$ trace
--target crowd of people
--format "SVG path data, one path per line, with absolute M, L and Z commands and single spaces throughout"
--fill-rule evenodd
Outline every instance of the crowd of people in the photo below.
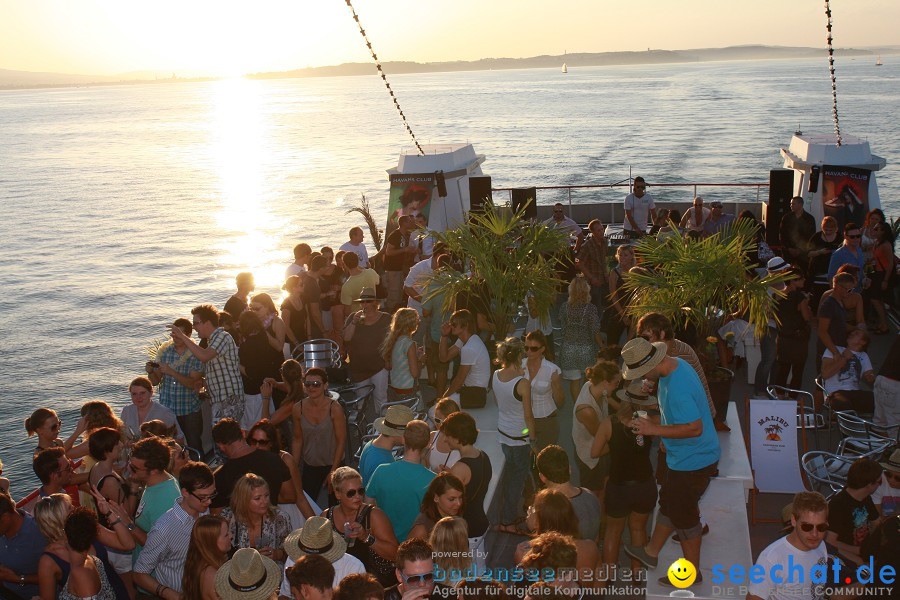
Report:
M 632 323 L 622 277 L 639 266 L 632 244 L 618 246 L 613 264 L 603 222 L 590 221 L 587 236 L 557 205 L 548 226 L 566 229 L 572 234 L 575 272 L 555 319 L 536 313 L 534 299 L 522 298 L 529 317 L 522 337 L 491 338 L 484 298 L 447 301 L 429 275 L 459 263 L 433 236 L 423 215 L 401 214 L 382 251 L 369 258 L 362 229 L 355 226 L 338 252 L 299 243 L 285 275 L 283 303 L 255 290 L 252 273 L 239 273 L 223 311 L 204 303 L 172 322 L 170 338 L 128 386 L 131 401 L 117 416 L 106 402 L 90 401 L 66 440 L 56 410 L 39 407 L 25 422 L 26 433 L 36 438 L 32 465 L 41 487 L 14 502 L 15 479 L 0 479 L 0 589 L 4 598 L 60 598 L 269 599 L 446 597 L 456 574 L 486 568 L 485 536 L 491 528 L 499 534 L 527 536 L 515 551 L 515 565 L 566 573 L 610 571 L 618 562 L 626 525 L 632 542 L 623 548 L 635 567 L 655 567 L 663 545 L 674 533 L 686 558 L 699 566 L 703 527 L 698 504 L 717 468 L 720 452 L 716 431 L 727 429 L 714 404 L 698 356 L 665 315 L 650 312 Z M 818 234 L 795 209 L 782 223 L 782 255 L 754 257 L 772 273 L 790 269 L 795 276 L 778 295 L 777 315 L 761 345 L 757 383 L 800 386 L 815 311 L 825 389 L 832 405 L 900 422 L 900 345 L 895 343 L 877 378 L 866 350 L 868 318 L 876 335 L 886 330 L 883 303 L 893 283 L 892 241 L 883 220 L 865 224 L 870 248 L 860 247 L 863 228 L 848 223 L 841 243 L 827 218 Z M 656 235 L 704 236 L 734 220 L 715 202 L 707 210 L 699 197 L 683 217 L 662 220 L 640 177 L 626 200 L 626 236 Z M 484 507 L 494 471 L 501 468 L 478 443 L 478 420 L 494 409 L 503 464 L 498 491 L 498 522 L 490 523 Z M 331 388 L 372 389 L 367 423 L 375 433 L 362 441 L 353 437 L 346 408 Z M 334 344 L 341 363 L 323 369 L 300 362 L 306 341 L 325 339 Z M 583 596 L 577 576 L 526 582 L 537 595 Z M 513 593 L 494 581 L 470 581 L 452 593 L 461 599 Z M 880 510 L 896 513 L 897 456 L 886 467 Z M 834 529 L 836 546 L 852 558 L 861 558 L 859 546 L 845 543 L 846 531 Z M 562 432 L 559 413 L 566 409 L 567 387 L 573 428 Z M 834 283 L 815 298 L 809 292 L 822 274 Z M 820 507 L 798 503 L 803 527 Z M 422 400 L 425 385 L 437 399 L 429 410 Z M 660 513 L 649 536 L 646 522 L 658 504 Z M 204 430 L 211 430 L 213 448 L 203 448 Z M 875 473 L 869 468 L 864 485 L 875 486 Z M 861 382 L 874 383 L 875 393 L 861 389 Z M 490 391 L 497 405 L 484 408 Z M 866 251 L 876 267 L 870 274 Z

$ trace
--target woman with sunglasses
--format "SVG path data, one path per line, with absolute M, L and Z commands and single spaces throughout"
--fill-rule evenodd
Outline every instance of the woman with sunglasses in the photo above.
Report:
M 437 400 L 433 413 L 433 421 L 435 428 L 431 435 L 431 439 L 423 458 L 423 465 L 436 473 L 440 473 L 451 468 L 460 458 L 458 450 L 451 449 L 445 436 L 441 435 L 440 428 L 441 424 L 447 416 L 460 410 L 459 406 L 452 398 L 442 398 Z
M 565 401 L 560 368 L 545 357 L 550 342 L 541 330 L 534 330 L 525 336 L 525 347 L 524 376 L 531 384 L 531 396 L 535 435 L 532 445 L 536 453 L 551 444 L 557 443 L 559 435 L 558 411 L 563 405 Z
M 363 501 L 365 494 L 361 475 L 354 469 L 344 466 L 335 470 L 331 477 L 331 485 L 337 498 L 337 503 L 323 512 L 322 516 L 330 520 L 336 532 L 342 535 L 347 543 L 347 552 L 360 560 L 369 572 L 374 574 L 382 585 L 388 586 L 396 582 L 394 562 L 396 557 L 398 544 L 390 520 L 382 510 Z
M 292 409 L 293 438 L 291 454 L 302 462 L 301 477 L 304 490 L 316 503 L 323 487 L 327 489 L 330 504 L 336 501 L 331 489 L 330 474 L 341 465 L 344 455 L 347 431 L 347 420 L 343 409 L 338 402 L 327 394 L 328 375 L 324 369 L 314 367 L 307 370 L 303 383 L 307 396 L 295 404 Z
M 892 299 L 890 294 L 895 276 L 894 238 L 890 226 L 882 222 L 873 227 L 874 242 L 873 247 L 873 254 L 874 270 L 871 284 L 867 291 L 879 323 L 873 333 L 883 335 L 889 332 L 884 302 Z
M 64 447 L 71 448 L 71 444 L 66 447 L 62 440 L 58 439 L 62 423 L 54 410 L 46 408 L 39 408 L 34 411 L 30 417 L 25 419 L 25 427 L 28 437 L 37 436 L 38 444 L 33 453 L 33 458 L 43 450 L 55 447 Z M 78 436 L 73 436 L 76 440 Z
M 247 433 L 246 442 L 252 447 L 272 452 L 278 455 L 289 469 L 291 476 L 292 495 L 286 495 L 284 486 L 279 492 L 278 507 L 290 518 L 292 530 L 302 527 L 306 519 L 316 515 L 309 500 L 302 488 L 301 478 L 296 462 L 291 454 L 281 450 L 281 439 L 278 431 L 271 422 L 266 419 L 262 419 L 254 424 Z
M 249 310 L 253 311 L 260 319 L 267 337 L 269 345 L 277 352 L 283 356 L 285 340 L 289 340 L 295 346 L 298 341 L 291 330 L 287 326 L 280 316 L 271 296 L 265 293 L 255 294 L 250 300 Z
M 455 475 L 445 471 L 437 475 L 428 486 L 422 501 L 421 510 L 415 521 L 406 539 L 428 539 L 436 523 L 445 517 L 456 517 L 462 512 L 464 500 L 465 486 Z
M 236 483 L 231 495 L 229 507 L 221 511 L 221 517 L 228 521 L 234 548 L 256 548 L 260 554 L 277 562 L 283 563 L 287 556 L 283 547 L 285 538 L 292 531 L 289 517 L 271 503 L 269 486 L 265 479 L 252 473 L 245 473 Z
M 505 464 L 499 485 L 501 491 L 500 520 L 497 531 L 515 534 L 521 499 L 530 465 L 531 443 L 536 436 L 532 406 L 530 382 L 524 377 L 523 361 L 524 345 L 520 338 L 510 337 L 496 344 L 496 361 L 502 367 L 492 374 L 492 386 L 499 409 L 497 429 L 500 436 L 499 441 L 505 460 Z

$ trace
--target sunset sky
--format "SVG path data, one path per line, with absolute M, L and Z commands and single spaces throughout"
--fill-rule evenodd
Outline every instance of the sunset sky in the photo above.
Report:
M 0 0 L 0 69 L 110 75 L 145 69 L 175 70 L 183 74 L 229 75 L 366 61 L 368 54 L 343 0 L 260 0 L 256 2 L 194 0 Z M 729 0 L 639 0 L 617 1 L 589 0 L 354 0 L 354 5 L 381 59 L 425 62 L 580 52 L 711 47 L 744 44 L 823 46 L 826 38 L 823 1 Z M 836 0 L 831 3 L 835 18 L 835 46 L 842 47 L 899 44 L 900 3 L 896 0 Z

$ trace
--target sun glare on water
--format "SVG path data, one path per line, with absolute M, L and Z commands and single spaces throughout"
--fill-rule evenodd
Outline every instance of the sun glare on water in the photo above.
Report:
M 230 278 L 240 271 L 252 271 L 259 290 L 281 287 L 283 276 L 285 250 L 278 244 L 289 223 L 279 222 L 268 206 L 271 192 L 265 182 L 265 158 L 270 150 L 270 141 L 267 136 L 268 125 L 264 107 L 263 91 L 260 82 L 239 78 L 216 81 L 212 98 L 210 150 L 212 162 L 218 178 L 220 206 L 216 219 L 221 238 L 215 248 L 218 254 L 218 274 Z

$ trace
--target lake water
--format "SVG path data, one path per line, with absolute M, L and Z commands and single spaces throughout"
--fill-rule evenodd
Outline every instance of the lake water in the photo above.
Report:
M 389 190 L 385 172 L 410 142 L 379 78 L 369 77 L 161 84 L 0 92 L 0 188 L 2 252 L 0 256 L 0 454 L 17 498 L 36 485 L 29 461 L 34 442 L 25 437 L 23 421 L 37 406 L 55 407 L 61 414 L 65 436 L 73 430 L 81 403 L 102 398 L 119 410 L 128 402 L 127 382 L 142 372 L 146 345 L 166 334 L 164 326 L 204 301 L 222 306 L 231 293 L 234 273 L 248 269 L 256 275 L 257 290 L 277 294 L 295 243 L 340 245 L 357 219 L 344 214 L 365 193 L 381 220 Z M 391 76 L 392 84 L 418 138 L 424 143 L 469 142 L 488 159 L 483 168 L 495 187 L 605 183 L 640 174 L 651 182 L 766 182 L 769 169 L 782 166 L 778 149 L 789 142 L 793 130 L 832 131 L 827 61 L 822 60 L 745 62 L 570 69 L 566 76 L 554 69 Z M 890 166 L 877 177 L 887 215 L 898 215 L 900 143 L 900 66 L 891 63 L 876 69 L 873 59 L 837 62 L 842 131 L 866 138 Z M 721 190 L 703 194 L 707 198 L 753 200 L 756 192 Z M 573 201 L 622 200 L 621 191 L 576 195 Z

